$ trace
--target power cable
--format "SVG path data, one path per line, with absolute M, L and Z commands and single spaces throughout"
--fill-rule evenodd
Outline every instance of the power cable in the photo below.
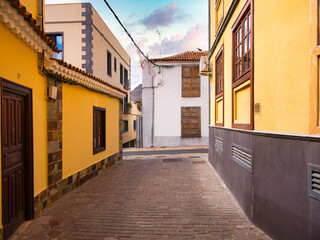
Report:
M 109 4 L 106 0 L 104 0 L 105 3 L 113 14 L 116 19 L 118 22 L 122 27 L 126 33 L 133 43 L 137 48 L 142 55 L 151 63 L 156 66 L 160 68 L 160 66 L 149 59 L 140 48 L 136 43 L 130 34 L 120 20 L 117 15 L 113 10 Z

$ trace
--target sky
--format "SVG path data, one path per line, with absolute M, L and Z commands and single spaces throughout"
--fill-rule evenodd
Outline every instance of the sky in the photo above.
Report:
M 161 33 L 161 57 L 178 54 L 187 51 L 197 51 L 197 47 L 203 50 L 208 50 L 208 0 L 107 0 L 110 5 L 121 21 L 143 52 L 151 58 L 155 58 L 160 57 L 160 40 L 158 32 Z M 46 4 L 90 2 L 130 56 L 131 58 L 131 88 L 132 90 L 142 82 L 142 70 L 140 66 L 140 58 L 135 47 L 131 41 L 106 5 L 103 0 L 45 0 Z

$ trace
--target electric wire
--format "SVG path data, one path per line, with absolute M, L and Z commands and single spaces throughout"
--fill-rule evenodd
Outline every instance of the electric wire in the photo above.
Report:
M 151 63 L 156 66 L 160 68 L 160 65 L 159 65 L 155 63 L 147 57 L 144 53 L 136 43 L 133 38 L 125 27 L 122 23 L 117 15 L 113 10 L 109 4 L 106 0 L 104 0 L 105 3 L 108 7 L 118 22 L 124 30 L 133 43 L 137 48 L 142 55 Z M 161 67 L 163 67 L 162 65 Z

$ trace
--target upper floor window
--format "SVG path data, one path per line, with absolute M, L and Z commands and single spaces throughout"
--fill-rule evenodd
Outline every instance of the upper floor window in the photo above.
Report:
M 110 52 L 108 50 L 107 53 L 107 75 L 111 77 L 112 75 L 112 57 Z
M 239 22 L 237 27 L 233 33 L 234 43 L 234 50 L 233 48 L 234 56 L 234 76 L 233 80 L 234 82 L 238 80 L 247 73 L 250 72 L 252 64 L 251 54 L 252 36 L 251 31 L 252 27 L 251 20 L 251 12 L 250 7 L 244 14 L 241 18 Z
M 114 59 L 114 72 L 117 72 L 117 60 L 115 56 Z
M 218 30 L 222 23 L 223 18 L 224 14 L 224 0 L 215 0 L 215 27 L 216 31 Z
M 123 123 L 124 124 L 123 127 L 123 132 L 128 132 L 128 120 L 124 120 Z
M 200 84 L 199 67 L 195 66 L 196 67 L 184 66 L 182 68 L 182 97 L 200 97 Z
M 224 78 L 224 60 L 223 51 L 223 47 L 222 47 L 217 56 L 215 62 L 215 68 L 216 86 L 216 96 L 218 96 L 222 95 L 223 90 Z
M 60 51 L 59 53 L 54 52 L 54 58 L 57 59 L 63 60 L 63 37 L 62 33 L 58 33 L 56 34 L 47 34 L 51 41 L 52 40 L 54 42 Z
M 120 84 L 123 84 L 123 66 L 124 65 L 120 64 Z

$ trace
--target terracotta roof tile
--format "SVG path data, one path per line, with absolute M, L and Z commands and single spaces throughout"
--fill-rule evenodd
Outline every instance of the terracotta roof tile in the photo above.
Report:
M 77 72 L 88 77 L 97 81 L 98 82 L 108 86 L 116 90 L 125 94 L 127 94 L 127 91 L 125 91 L 103 80 L 91 74 L 90 74 L 83 70 L 68 63 L 63 61 L 64 60 L 55 59 L 51 59 L 54 60 L 58 63 L 58 64 L 68 68 Z
M 203 56 L 208 56 L 208 51 L 188 51 L 183 53 L 167 57 L 161 58 L 157 58 L 151 59 L 152 61 L 157 62 L 193 62 L 200 61 L 200 58 Z
M 42 30 L 38 24 L 37 25 L 37 20 L 31 16 L 33 15 L 27 11 L 25 6 L 21 5 L 19 0 L 7 0 L 11 5 L 12 7 L 16 9 L 19 14 L 24 17 L 25 20 L 34 30 L 55 52 L 59 52 L 59 50 L 55 44 L 56 43 L 52 42 L 43 29 Z

